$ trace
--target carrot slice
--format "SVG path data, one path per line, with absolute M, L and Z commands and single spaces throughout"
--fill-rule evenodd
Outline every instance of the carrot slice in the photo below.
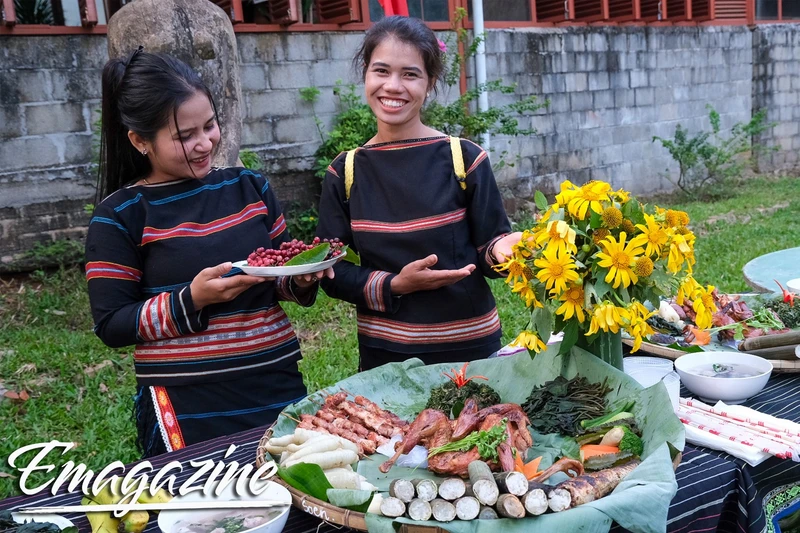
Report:
M 688 326 L 693 334 L 695 338 L 690 344 L 703 346 L 709 344 L 711 336 L 709 332 L 705 330 L 701 330 L 693 326 Z
M 517 453 L 514 460 L 515 466 L 514 471 L 520 472 L 524 474 L 525 472 L 523 459 L 521 458 L 521 454 Z
M 531 461 L 524 465 L 523 472 L 528 480 L 533 479 L 539 473 L 538 468 L 540 463 L 542 459 L 542 456 L 539 456 Z
M 581 454 L 583 459 L 597 455 L 602 455 L 616 453 L 620 452 L 617 446 L 589 445 L 585 445 L 580 448 Z

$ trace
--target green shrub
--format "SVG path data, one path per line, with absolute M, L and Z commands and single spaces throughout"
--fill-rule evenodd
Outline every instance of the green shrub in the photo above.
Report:
M 769 149 L 751 141 L 754 137 L 774 127 L 775 123 L 766 123 L 766 110 L 758 111 L 748 122 L 739 122 L 734 125 L 727 136 L 720 134 L 720 116 L 711 105 L 706 105 L 712 130 L 692 136 L 678 123 L 673 139 L 665 139 L 657 136 L 653 136 L 653 142 L 658 141 L 667 149 L 679 166 L 678 180 L 669 179 L 688 197 L 707 199 L 723 198 L 732 195 L 746 168 L 753 163 L 755 156 Z M 778 146 L 770 149 L 777 150 Z
M 264 165 L 263 161 L 260 156 L 256 153 L 252 151 L 248 150 L 243 150 L 239 152 L 239 158 L 246 169 L 252 170 L 259 171 L 263 169 Z
M 298 239 L 308 243 L 312 241 L 314 237 L 319 217 L 317 207 L 311 207 L 303 211 L 297 211 L 296 205 L 287 213 L 286 220 L 286 224 L 292 238 Z

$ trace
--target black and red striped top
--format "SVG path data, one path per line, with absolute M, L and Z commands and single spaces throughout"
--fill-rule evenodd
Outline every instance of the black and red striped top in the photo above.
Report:
M 291 324 L 278 302 L 284 300 L 310 305 L 315 300 L 316 290 L 301 295 L 286 277 L 252 287 L 230 302 L 210 305 L 198 312 L 193 307 L 189 285 L 201 269 L 244 259 L 257 247 L 276 247 L 290 238 L 281 208 L 266 178 L 245 168 L 214 169 L 202 179 L 188 179 L 155 185 L 126 187 L 110 195 L 97 207 L 90 222 L 86 248 L 86 273 L 96 334 L 111 347 L 135 345 L 134 360 L 139 385 L 181 385 L 228 380 L 298 364 L 300 348 Z
M 338 156 L 329 167 L 323 186 L 317 235 L 327 238 L 337 237 L 357 251 L 361 259 L 360 267 L 344 262 L 337 263 L 335 279 L 323 281 L 323 289 L 330 295 L 356 304 L 358 313 L 358 333 L 362 356 L 372 348 L 421 357 L 427 363 L 438 362 L 434 353 L 451 352 L 453 356 L 438 359 L 465 360 L 487 356 L 499 348 L 501 330 L 495 302 L 485 277 L 497 277 L 486 254 L 490 244 L 510 231 L 510 226 L 486 151 L 468 140 L 460 140 L 467 174 L 466 190 L 462 190 L 455 176 L 449 136 L 366 146 L 356 152 L 354 162 L 354 180 L 348 201 L 345 191 L 345 154 Z M 478 267 L 471 276 L 455 284 L 431 291 L 421 291 L 397 297 L 391 294 L 390 281 L 407 264 L 431 254 L 439 256 L 435 269 L 457 269 L 473 263 Z

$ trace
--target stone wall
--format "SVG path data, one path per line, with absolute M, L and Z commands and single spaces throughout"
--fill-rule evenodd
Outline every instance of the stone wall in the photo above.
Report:
M 772 24 L 759 27 L 753 36 L 753 95 L 752 104 L 754 110 L 767 109 L 767 121 L 776 123 L 775 128 L 762 135 L 759 141 L 767 147 L 778 147 L 778 151 L 770 151 L 761 156 L 758 161 L 759 171 L 794 170 L 800 166 L 800 60 L 800 32 L 795 24 Z
M 665 150 L 652 141 L 653 136 L 671 137 L 678 122 L 693 133 L 708 127 L 706 103 L 720 112 L 724 129 L 749 118 L 755 109 L 765 107 L 778 126 L 760 140 L 782 148 L 760 161 L 760 171 L 796 169 L 800 144 L 798 90 L 800 86 L 800 56 L 800 27 L 796 25 L 765 25 L 751 30 L 745 27 L 587 27 L 489 30 L 487 42 L 488 78 L 517 84 L 517 95 L 490 95 L 490 103 L 497 106 L 531 94 L 550 101 L 549 109 L 521 119 L 521 127 L 535 127 L 541 135 L 522 138 L 492 138 L 493 159 L 505 150 L 515 166 L 502 169 L 497 176 L 510 210 L 532 196 L 535 189 L 553 192 L 564 178 L 582 183 L 590 179 L 605 179 L 641 194 L 670 189 L 666 174 L 676 169 Z M 82 237 L 88 219 L 82 207 L 93 200 L 93 128 L 99 106 L 101 69 L 106 59 L 106 39 L 101 36 L 0 36 L 0 271 L 7 270 L 33 242 Z M 312 175 L 313 155 L 321 139 L 314 116 L 328 129 L 337 111 L 336 80 L 354 81 L 350 58 L 363 36 L 358 32 L 237 34 L 243 97 L 242 145 L 264 157 L 267 171 L 285 207 L 299 209 L 315 205 L 320 181 Z M 314 108 L 302 99 L 298 90 L 312 85 L 322 90 Z

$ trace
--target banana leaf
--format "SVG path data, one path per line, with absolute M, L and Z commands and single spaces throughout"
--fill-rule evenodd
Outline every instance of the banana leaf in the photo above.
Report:
M 568 511 L 517 520 L 452 522 L 448 523 L 414 523 L 441 527 L 449 531 L 461 533 L 479 533 L 500 528 L 506 533 L 566 531 L 607 532 L 614 521 L 633 532 L 652 533 L 665 531 L 669 503 L 677 490 L 668 444 L 681 451 L 684 445 L 684 427 L 673 412 L 666 389 L 661 382 L 645 390 L 634 380 L 582 349 L 575 347 L 568 354 L 558 355 L 559 345 L 555 344 L 532 359 L 527 354 L 476 361 L 470 364 L 470 373 L 485 375 L 504 402 L 524 403 L 532 388 L 561 375 L 569 379 L 578 375 L 598 383 L 606 379 L 611 391 L 607 398 L 612 402 L 629 398 L 635 400 L 634 414 L 642 430 L 645 444 L 642 464 L 624 480 L 613 493 L 601 499 Z M 389 364 L 351 377 L 286 409 L 293 415 L 316 412 L 319 400 L 327 394 L 344 389 L 354 394 L 361 394 L 408 420 L 412 420 L 424 407 L 430 390 L 447 379 L 441 374 L 453 365 L 424 365 L 416 358 L 400 363 Z M 381 474 L 377 467 L 387 458 L 377 454 L 359 461 L 357 470 L 381 491 L 386 491 L 391 480 L 397 478 L 415 479 L 438 477 L 426 470 L 395 467 L 387 474 Z M 568 440 L 554 435 L 542 436 L 534 435 L 535 443 L 528 453 L 528 459 L 543 455 L 541 468 L 545 468 L 570 448 Z M 367 525 L 371 533 L 393 533 L 396 523 L 413 523 L 406 518 L 392 519 L 367 513 Z M 280 416 L 274 430 L 276 436 L 292 433 L 295 423 Z M 562 480 L 554 476 L 553 482 Z

